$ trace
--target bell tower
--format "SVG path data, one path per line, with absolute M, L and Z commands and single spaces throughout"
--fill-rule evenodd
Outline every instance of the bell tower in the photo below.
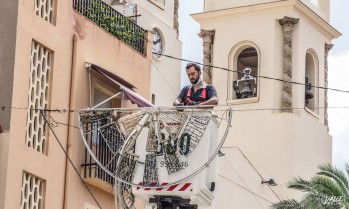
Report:
M 316 1 L 304 0 L 229 0 L 223 1 L 205 0 L 205 12 L 191 15 L 201 26 L 200 37 L 203 37 L 204 47 L 204 64 L 227 68 L 230 72 L 208 67 L 204 69 L 205 80 L 215 86 L 218 92 L 220 105 L 231 105 L 234 110 L 232 131 L 224 147 L 238 147 L 256 168 L 264 178 L 274 178 L 279 182 L 279 186 L 275 189 L 280 196 L 292 197 L 296 195 L 286 188 L 286 183 L 294 176 L 310 177 L 315 171 L 318 165 L 327 162 L 331 162 L 332 148 L 332 137 L 328 134 L 327 99 L 327 90 L 316 87 L 327 87 L 328 73 L 327 57 L 332 45 L 330 41 L 342 35 L 329 24 L 330 14 L 330 0 L 320 0 Z

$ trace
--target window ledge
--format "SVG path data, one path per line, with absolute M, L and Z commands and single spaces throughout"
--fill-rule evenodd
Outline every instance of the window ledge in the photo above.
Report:
M 239 105 L 242 104 L 255 103 L 259 102 L 259 97 L 254 97 L 250 98 L 242 99 L 237 99 L 227 100 L 227 104 Z
M 319 119 L 319 114 L 315 112 L 307 107 L 304 107 L 305 111 L 312 116 L 317 119 Z

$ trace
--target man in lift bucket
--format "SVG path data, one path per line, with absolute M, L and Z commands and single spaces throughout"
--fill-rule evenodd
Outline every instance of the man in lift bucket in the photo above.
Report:
M 202 75 L 201 69 L 199 65 L 195 63 L 188 63 L 186 67 L 186 72 L 190 81 L 192 85 L 185 86 L 181 91 L 178 97 L 174 100 L 173 105 L 176 106 L 182 106 L 203 105 L 217 105 L 218 103 L 218 98 L 216 90 L 213 86 L 205 83 L 201 78 L 201 73 Z

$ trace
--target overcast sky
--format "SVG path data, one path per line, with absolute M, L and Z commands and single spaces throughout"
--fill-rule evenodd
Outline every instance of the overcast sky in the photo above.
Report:
M 330 53 L 329 64 L 329 87 L 341 89 L 345 90 L 349 90 L 349 71 L 348 67 L 349 57 L 349 26 L 348 22 L 349 18 L 349 0 L 331 0 L 331 24 L 342 33 L 341 37 L 333 41 L 334 46 Z M 347 161 L 349 164 L 349 109 L 329 109 L 330 133 L 333 137 L 333 163 L 342 168 Z M 329 93 L 329 106 L 335 107 L 336 106 L 349 106 L 349 93 L 339 93 L 331 91 Z
M 342 33 L 341 37 L 333 41 L 334 47 L 330 52 L 329 63 L 329 87 L 338 89 L 349 90 L 349 72 L 348 68 L 349 64 L 349 0 L 331 0 L 331 23 L 336 29 Z M 180 39 L 183 43 L 183 52 L 182 57 L 185 59 L 202 62 L 202 41 L 197 35 L 200 30 L 200 26 L 188 15 L 191 14 L 201 12 L 203 11 L 203 0 L 180 0 L 179 20 L 180 22 Z M 349 162 L 349 109 L 341 109 L 329 108 L 329 119 L 330 133 L 333 137 L 333 163 L 337 166 L 343 168 L 345 162 Z M 329 91 L 329 107 L 340 107 L 349 106 L 349 94 Z M 189 83 L 185 73 L 182 77 L 182 86 Z M 181 69 L 185 69 L 183 65 Z

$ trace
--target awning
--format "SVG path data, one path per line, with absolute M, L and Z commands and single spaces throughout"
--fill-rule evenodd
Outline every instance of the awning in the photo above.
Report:
M 88 67 L 87 67 L 90 71 L 91 69 L 100 74 L 111 81 L 116 84 L 121 88 L 123 95 L 123 99 L 130 100 L 133 104 L 137 104 L 138 107 L 154 107 L 154 105 L 148 101 L 136 92 L 131 89 L 135 87 L 134 86 L 125 80 L 118 76 L 96 65 L 90 63 L 86 63 Z

